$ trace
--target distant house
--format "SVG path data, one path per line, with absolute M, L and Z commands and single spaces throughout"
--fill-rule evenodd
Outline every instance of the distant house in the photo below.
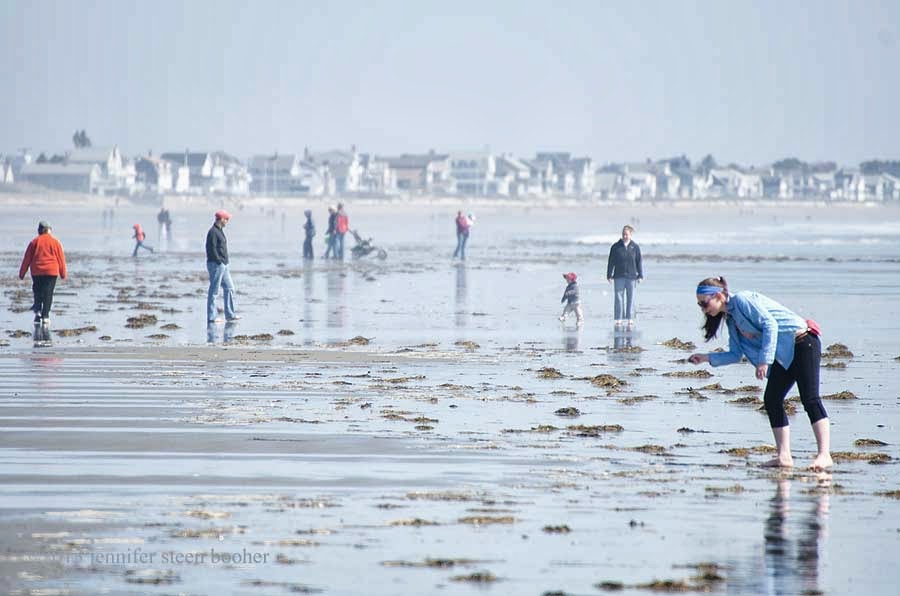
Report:
M 594 189 L 594 174 L 593 160 L 587 157 L 579 158 L 573 158 L 569 152 L 538 152 L 534 161 L 540 164 L 551 163 L 554 176 L 553 192 L 566 196 L 590 196 Z
M 431 151 L 423 154 L 402 154 L 398 156 L 381 156 L 379 159 L 386 163 L 392 172 L 395 188 L 400 192 L 412 194 L 452 194 L 455 189 L 455 184 L 450 175 L 450 162 L 447 154 L 441 154 Z
M 625 164 L 622 183 L 624 198 L 628 200 L 647 199 L 651 199 L 657 197 L 657 171 L 653 164 L 643 163 Z
M 530 190 L 529 194 L 542 197 L 554 194 L 557 180 L 553 160 L 523 159 L 523 163 L 529 167 Z
M 93 193 L 97 191 L 103 179 L 99 164 L 32 163 L 22 167 L 19 176 L 20 181 L 58 190 L 72 192 Z
M 501 196 L 518 197 L 535 196 L 539 191 L 540 187 L 533 187 L 531 177 L 531 168 L 521 160 L 509 155 L 501 155 L 496 158 L 496 169 L 495 178 L 502 181 L 497 189 L 496 194 Z
M 300 156 L 296 154 L 276 154 L 267 155 L 255 155 L 250 159 L 248 170 L 251 178 L 250 185 L 250 191 L 255 194 L 270 196 L 302 194 L 299 188 L 299 179 L 301 170 L 300 163 Z
M 90 147 L 73 149 L 67 153 L 65 162 L 70 165 L 88 165 L 95 164 L 99 166 L 101 172 L 101 176 L 109 182 L 114 182 L 119 180 L 123 173 L 123 158 L 117 146 L 110 147 Z
M 178 193 L 202 192 L 207 185 L 208 180 L 212 177 L 212 156 L 206 152 L 191 152 L 187 151 L 181 152 L 167 152 L 161 154 L 160 158 L 171 163 L 174 173 L 174 191 Z
M 350 151 L 335 150 L 320 152 L 312 152 L 305 150 L 303 160 L 317 166 L 324 166 L 326 171 L 327 189 L 327 194 L 351 194 L 359 192 L 363 170 L 355 145 Z
M 599 168 L 595 173 L 594 182 L 594 196 L 599 199 L 604 200 L 610 200 L 619 198 L 622 184 L 622 174 L 609 167 Z
M 359 156 L 361 171 L 359 187 L 359 192 L 370 195 L 382 196 L 392 194 L 396 191 L 396 176 L 388 162 L 374 155 L 364 153 Z
M 138 157 L 134 163 L 136 184 L 146 190 L 161 193 L 170 192 L 174 189 L 173 163 L 157 157 L 150 155 Z
M 460 152 L 450 154 L 449 158 L 450 164 L 450 175 L 455 181 L 458 194 L 468 196 L 488 196 L 489 192 L 496 189 L 494 182 L 496 170 L 496 161 L 494 155 L 488 152 Z
M 251 177 L 244 162 L 236 157 L 223 151 L 216 151 L 211 153 L 212 163 L 212 173 L 210 187 L 210 192 L 232 195 L 244 195 L 249 194 Z

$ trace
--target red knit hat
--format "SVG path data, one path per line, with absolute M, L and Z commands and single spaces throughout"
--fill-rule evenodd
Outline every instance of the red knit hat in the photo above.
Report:
M 568 282 L 575 282 L 577 279 L 577 274 L 573 272 L 569 272 L 562 275 Z
M 231 214 L 225 210 L 220 210 L 214 213 L 214 215 L 216 220 L 230 220 L 231 216 Z

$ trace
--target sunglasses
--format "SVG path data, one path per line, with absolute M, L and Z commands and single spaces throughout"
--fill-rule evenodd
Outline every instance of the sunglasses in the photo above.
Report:
M 712 299 L 713 298 L 711 298 L 704 301 L 699 301 L 699 299 L 697 303 L 698 307 L 702 310 L 705 310 L 708 306 Z

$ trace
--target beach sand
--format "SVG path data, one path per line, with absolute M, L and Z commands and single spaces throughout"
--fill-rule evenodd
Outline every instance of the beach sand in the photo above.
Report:
M 388 261 L 302 264 L 285 252 L 296 239 L 280 232 L 278 215 L 245 213 L 229 230 L 241 322 L 207 327 L 203 320 L 206 285 L 198 239 L 148 258 L 131 259 L 128 240 L 101 226 L 99 214 L 55 213 L 55 230 L 70 250 L 71 279 L 58 286 L 51 345 L 33 344 L 29 284 L 14 277 L 28 231 L 0 251 L 5 309 L 0 310 L 0 483 L 1 588 L 10 593 L 471 594 L 475 583 L 499 594 L 583 594 L 618 588 L 639 592 L 667 586 L 720 593 L 894 593 L 898 575 L 891 563 L 900 539 L 897 463 L 900 297 L 894 211 L 846 211 L 814 226 L 801 211 L 773 222 L 776 211 L 729 207 L 711 224 L 674 211 L 574 210 L 593 224 L 570 224 L 572 211 L 520 213 L 486 207 L 473 234 L 468 264 L 451 263 L 452 233 L 423 206 L 386 214 L 374 205 L 350 211 L 389 247 Z M 808 472 L 814 443 L 802 407 L 793 417 L 795 470 L 764 469 L 773 441 L 760 407 L 761 388 L 748 365 L 711 369 L 688 365 L 682 341 L 701 345 L 692 285 L 711 270 L 726 273 L 738 287 L 764 290 L 822 323 L 826 345 L 845 343 L 853 354 L 825 359 L 821 387 L 833 426 L 834 471 Z M 638 329 L 616 332 L 609 321 L 610 298 L 604 277 L 606 229 L 597 240 L 590 232 L 611 218 L 640 218 L 648 280 L 640 287 Z M 579 270 L 588 323 L 580 331 L 556 321 L 565 270 Z M 176 214 L 176 227 L 202 239 L 209 218 Z M 36 214 L 23 209 L 0 223 L 6 229 Z M 696 234 L 685 244 L 666 240 L 677 227 Z M 858 229 L 870 229 L 874 245 L 848 241 Z M 878 325 L 860 324 L 865 312 L 878 312 Z

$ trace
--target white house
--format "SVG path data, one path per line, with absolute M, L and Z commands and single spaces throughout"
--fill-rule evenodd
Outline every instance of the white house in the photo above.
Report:
M 95 163 L 87 164 L 43 163 L 32 163 L 22 167 L 19 176 L 20 181 L 58 190 L 73 192 L 93 193 L 97 191 L 103 180 L 99 165 Z
M 496 157 L 496 168 L 495 177 L 504 181 L 497 188 L 497 194 L 501 196 L 521 197 L 537 195 L 540 187 L 535 188 L 532 186 L 531 173 L 531 168 L 521 160 L 507 154 Z M 505 194 L 498 191 L 505 190 Z
M 148 191 L 154 191 L 160 194 L 173 191 L 174 186 L 173 163 L 154 156 L 149 155 L 138 157 L 134 163 L 136 184 Z
M 649 199 L 657 197 L 657 173 L 656 168 L 651 164 L 643 163 L 625 164 L 622 180 L 625 199 L 633 201 L 639 199 Z
M 456 182 L 457 193 L 462 195 L 475 196 L 487 196 L 496 173 L 496 159 L 490 152 L 459 152 L 450 154 L 449 158 L 450 164 L 450 175 Z
M 14 184 L 15 180 L 12 164 L 8 161 L 4 160 L 0 164 L 0 184 L 5 184 L 9 185 Z
M 356 147 L 352 146 L 350 151 L 335 150 L 320 152 L 312 152 L 305 150 L 303 160 L 317 166 L 324 166 L 327 180 L 326 187 L 328 194 L 342 194 L 359 192 L 363 170 Z

